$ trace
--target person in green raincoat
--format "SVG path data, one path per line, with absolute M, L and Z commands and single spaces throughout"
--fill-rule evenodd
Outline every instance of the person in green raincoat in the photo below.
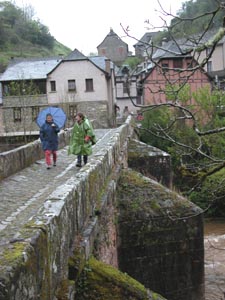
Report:
M 72 154 L 77 155 L 77 162 L 76 166 L 81 168 L 82 164 L 82 158 L 83 156 L 83 161 L 85 165 L 88 161 L 88 156 L 92 154 L 92 145 L 96 143 L 96 138 L 94 133 L 93 128 L 89 120 L 85 117 L 83 113 L 77 113 L 76 117 L 76 121 L 73 128 L 69 145 L 68 154 Z

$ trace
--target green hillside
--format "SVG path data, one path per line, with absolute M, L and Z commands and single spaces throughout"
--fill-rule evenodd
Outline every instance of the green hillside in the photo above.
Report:
M 4 71 L 9 62 L 12 57 L 41 57 L 61 55 L 66 55 L 71 52 L 71 49 L 63 45 L 57 41 L 55 39 L 50 33 L 48 28 L 37 20 L 33 20 L 33 16 L 30 12 L 30 6 L 23 9 L 20 8 L 8 1 L 3 1 L 5 2 L 0 2 L 0 73 Z
M 36 45 L 31 44 L 24 41 L 20 43 L 19 47 L 15 47 L 15 45 L 11 45 L 6 49 L 0 49 L 0 73 L 4 71 L 9 62 L 12 57 L 16 58 L 17 57 L 45 57 L 61 55 L 66 55 L 70 53 L 71 51 L 72 50 L 56 41 L 55 39 L 53 49 L 48 49 L 47 47 Z

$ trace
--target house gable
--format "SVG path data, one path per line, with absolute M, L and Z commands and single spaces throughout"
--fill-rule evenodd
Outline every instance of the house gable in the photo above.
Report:
M 97 47 L 99 56 L 105 56 L 108 58 L 117 65 L 121 65 L 127 57 L 128 55 L 128 45 L 120 39 L 118 35 L 111 28 L 109 33 L 105 38 L 102 43 L 100 43 Z
M 194 62 L 197 66 L 197 62 L 190 57 L 173 57 L 160 59 L 157 63 L 146 76 L 143 80 L 144 92 L 144 104 L 156 104 L 163 103 L 167 101 L 165 93 L 166 86 L 169 84 L 180 86 L 185 83 L 189 84 L 192 93 L 196 90 L 205 86 L 211 86 L 211 79 L 207 73 L 203 69 L 199 67 L 194 73 L 191 67 L 189 67 L 189 64 Z M 179 65 L 181 61 L 183 67 L 175 69 L 176 64 Z M 189 105 L 193 103 L 193 99 L 190 99 Z M 180 61 L 178 64 L 178 59 Z
M 105 75 L 105 71 L 96 66 L 92 61 L 88 59 L 76 60 L 64 60 L 53 70 L 48 74 L 47 87 L 48 95 L 48 99 L 50 103 L 55 102 L 57 98 L 60 102 L 63 98 L 66 102 L 89 101 L 94 101 L 97 99 L 103 101 L 108 101 L 107 94 L 108 96 L 108 90 L 107 79 Z M 93 91 L 87 91 L 86 82 L 87 80 L 91 80 L 93 83 Z M 53 81 L 56 83 L 56 91 L 51 92 L 50 87 L 50 82 Z M 69 81 L 73 81 L 75 88 L 73 91 L 70 91 L 68 87 L 69 85 Z

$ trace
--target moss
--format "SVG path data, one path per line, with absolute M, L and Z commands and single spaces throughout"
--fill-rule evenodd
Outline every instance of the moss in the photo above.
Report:
M 82 273 L 79 281 L 76 287 L 76 294 L 75 298 L 81 300 L 125 300 L 145 300 L 149 299 L 160 300 L 165 300 L 163 297 L 156 293 L 149 291 L 140 283 L 125 273 L 120 272 L 119 270 L 101 262 L 92 257 L 86 264 Z
M 85 267 L 79 282 L 77 286 L 77 295 L 79 299 L 98 300 L 114 300 L 135 299 L 148 300 L 147 291 L 144 286 L 129 276 L 112 267 L 101 262 L 92 257 L 89 261 Z
M 168 210 L 172 216 L 181 217 L 193 215 L 193 208 L 196 214 L 197 210 L 196 206 L 185 198 L 181 196 L 177 193 L 168 189 L 162 185 L 150 179 L 145 177 L 139 173 L 135 171 L 127 169 L 123 171 L 120 177 L 118 186 L 117 193 L 118 204 L 120 209 L 120 213 L 129 220 L 135 217 L 135 218 L 140 217 L 142 220 L 144 216 L 149 217 L 149 215 L 154 216 L 168 216 Z M 201 211 L 199 208 L 199 214 Z
M 150 203 L 150 207 L 152 210 L 157 211 L 161 209 L 161 207 L 156 199 L 153 199 Z
M 152 300 L 156 300 L 163 299 L 161 300 L 165 299 L 161 297 L 163 296 L 161 296 L 157 293 L 152 293 L 151 297 L 152 295 Z
M 75 282 L 82 271 L 86 262 L 85 257 L 85 253 L 80 250 L 82 249 L 76 248 L 74 251 L 73 255 L 69 257 L 68 265 L 69 269 L 68 274 L 70 280 L 75 280 Z
M 51 284 L 50 279 L 51 281 L 51 265 L 49 256 L 51 245 L 48 241 L 47 228 L 45 224 L 37 224 L 34 220 L 28 221 L 20 231 L 21 236 L 24 238 L 30 238 L 32 232 L 32 241 L 35 245 L 35 247 L 31 247 L 31 250 L 28 261 L 26 263 L 26 268 L 34 274 L 38 274 L 42 270 L 45 275 L 45 277 L 42 283 L 42 287 L 39 292 L 40 292 L 40 298 L 44 300 L 49 299 L 51 292 L 50 288 Z
M 27 245 L 26 243 L 22 242 L 18 242 L 11 244 L 10 247 L 3 252 L 3 259 L 6 264 L 11 264 L 15 263 L 19 260 L 23 261 L 23 253 Z
M 89 177 L 89 199 L 92 199 L 96 197 L 95 204 L 95 216 L 99 215 L 99 213 L 101 210 L 102 202 L 102 198 L 105 193 L 106 187 L 107 189 L 108 184 L 111 179 L 110 177 L 106 178 L 104 182 L 102 178 L 101 180 L 101 172 L 99 172 L 98 168 L 94 170 L 93 170 Z M 96 190 L 96 183 L 98 183 L 98 186 L 101 188 L 98 190 Z
M 40 299 L 45 300 L 50 298 L 50 293 L 52 292 L 49 287 L 50 287 L 50 274 L 51 272 L 49 258 L 49 244 L 48 244 L 46 231 L 43 226 L 38 226 L 33 222 L 31 221 L 24 226 L 19 233 L 22 240 L 10 243 L 1 255 L 0 263 L 3 268 L 4 266 L 13 268 L 14 270 L 23 270 L 23 272 L 38 277 L 41 271 L 45 275 L 39 291 L 40 295 Z M 15 276 L 21 272 L 19 271 L 18 272 L 14 272 L 13 276 Z M 32 243 L 29 241 L 32 235 Z M 29 240 L 26 243 L 26 237 Z M 35 247 L 33 245 L 34 243 Z
M 68 300 L 69 298 L 69 290 L 70 286 L 74 286 L 75 285 L 74 281 L 67 280 L 63 280 L 60 284 L 56 293 L 56 296 L 57 300 Z

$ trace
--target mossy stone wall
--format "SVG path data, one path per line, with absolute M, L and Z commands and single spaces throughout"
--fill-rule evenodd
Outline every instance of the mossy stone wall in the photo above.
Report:
M 80 276 L 77 286 L 75 299 L 84 300 L 167 300 L 158 294 L 147 290 L 144 286 L 132 278 L 127 274 L 122 273 L 117 269 L 103 263 L 91 257 L 84 267 L 83 271 Z
M 204 255 L 203 232 L 203 222 L 202 213 L 200 209 L 186 199 L 171 191 L 154 181 L 130 170 L 126 170 L 120 178 L 117 193 L 118 207 L 118 253 L 119 269 L 128 274 L 140 282 L 146 287 L 159 293 L 170 300 L 204 300 Z
M 159 182 L 168 187 L 172 187 L 172 179 L 171 158 L 169 154 L 159 149 L 152 146 L 146 144 L 136 139 L 131 139 L 129 143 L 128 159 L 128 163 L 129 167 L 139 172 L 147 177 L 149 177 Z

